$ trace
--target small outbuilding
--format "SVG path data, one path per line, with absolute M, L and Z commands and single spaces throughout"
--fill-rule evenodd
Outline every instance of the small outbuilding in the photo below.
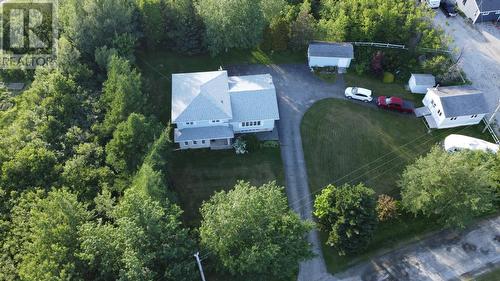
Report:
M 312 42 L 309 46 L 308 51 L 308 64 L 311 69 L 318 67 L 337 67 L 339 72 L 342 72 L 350 66 L 351 61 L 354 57 L 354 52 L 353 45 L 349 43 L 316 42 Z
M 426 94 L 429 88 L 433 88 L 436 84 L 435 78 L 433 75 L 429 74 L 411 74 L 411 76 L 408 83 L 409 88 L 412 93 Z

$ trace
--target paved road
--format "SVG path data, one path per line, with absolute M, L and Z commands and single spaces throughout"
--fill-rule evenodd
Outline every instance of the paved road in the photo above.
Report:
M 303 115 L 312 104 L 319 100 L 327 98 L 343 98 L 344 85 L 341 76 L 335 84 L 325 82 L 312 75 L 306 65 L 286 65 L 274 66 L 250 65 L 249 66 L 229 67 L 229 75 L 240 75 L 266 73 L 271 73 L 277 92 L 280 115 L 280 119 L 278 131 L 281 143 L 281 151 L 285 174 L 287 195 L 291 208 L 299 214 L 304 219 L 312 220 L 312 198 L 309 191 L 307 174 L 300 132 L 300 125 Z M 327 272 L 322 253 L 317 231 L 313 229 L 307 237 L 313 248 L 316 258 L 301 263 L 298 281 L 322 281 L 335 280 Z
M 466 22 L 462 17 L 446 18 L 440 10 L 437 10 L 437 14 L 434 20 L 434 24 L 442 28 L 454 41 L 451 45 L 452 49 L 458 49 L 458 54 L 462 53 L 460 65 L 466 74 L 468 79 L 473 83 L 473 86 L 481 90 L 485 93 L 488 102 L 492 112 L 497 104 L 500 97 L 500 29 L 495 27 L 490 23 L 480 23 L 473 25 Z M 500 128 L 500 113 L 497 117 L 497 123 Z
M 500 216 L 483 221 L 461 233 L 456 233 L 448 231 L 443 231 L 417 243 L 409 245 L 355 266 L 342 273 L 334 275 L 338 280 L 347 281 L 376 281 L 385 280 L 404 281 L 408 280 L 431 281 L 459 280 L 480 274 L 485 271 L 500 265 Z

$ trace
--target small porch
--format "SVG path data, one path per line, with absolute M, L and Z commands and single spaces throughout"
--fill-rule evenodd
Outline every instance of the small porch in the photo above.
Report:
M 226 138 L 228 139 L 218 139 L 210 140 L 210 149 L 213 150 L 218 150 L 231 149 L 232 147 L 232 139 L 230 138 Z

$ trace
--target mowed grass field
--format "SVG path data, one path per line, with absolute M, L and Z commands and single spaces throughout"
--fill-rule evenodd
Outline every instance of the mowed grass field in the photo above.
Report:
M 244 180 L 256 185 L 261 185 L 271 181 L 275 181 L 282 186 L 284 185 L 284 175 L 280 152 L 280 148 L 261 148 L 257 150 L 243 155 L 236 155 L 234 150 L 215 151 L 203 150 L 177 151 L 173 152 L 173 161 L 169 170 L 172 175 L 171 182 L 178 197 L 180 203 L 184 211 L 184 218 L 187 225 L 197 227 L 200 220 L 199 208 L 204 200 L 209 199 L 215 192 L 223 190 L 229 190 L 235 185 L 238 180 Z
M 491 141 L 488 135 L 482 135 L 480 126 L 464 127 L 434 131 L 429 134 L 422 120 L 411 116 L 360 105 L 349 101 L 329 99 L 317 103 L 305 114 L 301 126 L 302 139 L 310 186 L 313 199 L 327 184 L 341 185 L 345 183 L 354 184 L 362 183 L 375 190 L 377 194 L 387 194 L 399 198 L 400 190 L 397 183 L 406 165 L 413 162 L 418 157 L 427 153 L 433 146 L 438 144 L 448 135 L 454 133 L 478 137 Z M 414 217 L 408 214 L 403 214 L 399 219 L 379 225 L 369 246 L 363 253 L 355 256 L 338 256 L 335 250 L 323 244 L 323 253 L 330 272 L 339 272 L 358 262 L 394 248 L 401 244 L 419 239 L 440 228 L 432 219 Z M 326 233 L 321 233 L 322 240 L 326 242 Z

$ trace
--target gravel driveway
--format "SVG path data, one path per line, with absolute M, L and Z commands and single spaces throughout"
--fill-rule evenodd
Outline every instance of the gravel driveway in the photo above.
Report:
M 344 98 L 343 93 L 344 89 L 343 77 L 339 76 L 335 84 L 322 81 L 311 73 L 306 65 L 283 65 L 275 66 L 253 65 L 229 67 L 229 75 L 244 75 L 270 73 L 276 86 L 280 116 L 278 128 L 281 146 L 281 152 L 285 173 L 287 194 L 290 207 L 304 219 L 312 220 L 312 197 L 309 190 L 306 168 L 300 132 L 300 125 L 303 115 L 312 104 L 322 99 L 329 98 Z M 314 252 L 317 256 L 311 260 L 301 263 L 298 279 L 300 281 L 322 281 L 335 280 L 327 272 L 322 253 L 317 231 L 313 229 L 308 236 L 308 240 L 312 244 Z
M 460 65 L 466 74 L 468 79 L 472 82 L 473 86 L 481 90 L 485 93 L 488 102 L 492 112 L 498 103 L 500 96 L 500 29 L 495 27 L 490 23 L 478 23 L 474 25 L 467 23 L 462 17 L 446 18 L 440 10 L 437 10 L 437 14 L 434 21 L 435 25 L 441 27 L 454 41 L 451 46 L 453 49 L 457 48 L 462 54 Z M 497 124 L 500 125 L 500 115 L 497 115 Z

